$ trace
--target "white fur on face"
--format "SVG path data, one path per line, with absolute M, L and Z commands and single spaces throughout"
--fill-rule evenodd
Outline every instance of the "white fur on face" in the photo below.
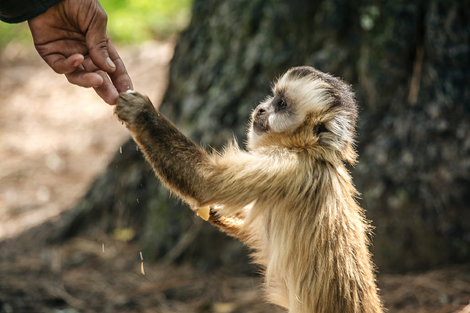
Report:
M 276 84 L 273 92 L 276 93 L 276 90 L 285 90 L 287 97 L 290 101 L 296 103 L 291 103 L 294 111 L 293 113 L 283 112 L 269 116 L 269 121 L 272 132 L 281 132 L 295 128 L 302 123 L 307 113 L 314 111 L 320 111 L 326 108 L 328 108 L 332 99 L 328 91 L 330 87 L 329 85 L 321 80 L 311 76 L 293 79 L 287 79 L 287 75 L 284 75 Z
M 282 132 L 290 129 L 293 128 L 298 125 L 301 121 L 298 120 L 297 115 L 290 114 L 286 112 L 287 113 L 278 113 L 276 114 L 274 113 L 269 116 L 269 121 L 270 129 L 275 132 Z

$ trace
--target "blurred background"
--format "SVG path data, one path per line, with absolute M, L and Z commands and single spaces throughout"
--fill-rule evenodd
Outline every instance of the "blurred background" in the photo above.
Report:
M 148 94 L 153 101 L 182 131 L 196 141 L 219 149 L 235 134 L 242 144 L 250 111 L 269 93 L 271 81 L 293 66 L 309 65 L 343 78 L 353 85 L 360 108 L 357 148 L 361 159 L 351 173 L 361 196 L 359 200 L 376 230 L 371 247 L 378 270 L 378 284 L 388 312 L 470 312 L 470 80 L 470 3 L 466 1 L 435 0 L 427 1 L 283 1 L 249 0 L 115 1 L 100 1 L 108 16 L 108 31 L 128 69 L 136 90 Z M 0 23 L 0 312 L 282 312 L 275 307 L 263 303 L 257 269 L 249 263 L 246 248 L 197 218 L 160 185 L 123 126 L 113 117 L 113 109 L 98 98 L 92 90 L 73 86 L 46 66 L 34 50 L 27 24 L 11 25 Z
M 125 45 L 138 45 L 146 41 L 153 40 L 164 39 L 176 35 L 180 32 L 188 25 L 191 15 L 191 7 L 192 1 L 188 0 L 176 0 L 172 1 L 166 0 L 151 1 L 145 0 L 132 1 L 120 0 L 114 1 L 108 0 L 100 1 L 101 6 L 105 9 L 108 16 L 108 33 L 114 42 Z M 30 43 L 30 33 L 27 24 L 23 23 L 14 25 L 3 23 L 0 26 L 0 46 L 4 49 L 8 44 L 15 43 L 22 43 L 29 47 Z

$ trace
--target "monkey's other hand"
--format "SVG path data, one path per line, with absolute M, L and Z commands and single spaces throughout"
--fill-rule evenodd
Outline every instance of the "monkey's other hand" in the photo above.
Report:
M 130 130 L 136 130 L 142 127 L 147 123 L 155 118 L 158 113 L 148 97 L 141 94 L 141 93 L 133 91 L 128 91 L 120 94 L 115 107 L 115 113 L 118 119 L 126 124 L 126 127 Z

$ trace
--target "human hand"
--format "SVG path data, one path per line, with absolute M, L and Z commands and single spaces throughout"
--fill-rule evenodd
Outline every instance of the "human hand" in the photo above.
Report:
M 93 87 L 99 96 L 106 102 L 110 104 L 115 104 L 120 93 L 133 88 L 132 82 L 122 61 L 106 32 L 107 15 L 97 0 L 65 0 L 50 8 L 44 13 L 28 21 L 36 49 L 45 62 L 56 72 L 60 74 L 65 74 L 70 83 L 83 87 Z

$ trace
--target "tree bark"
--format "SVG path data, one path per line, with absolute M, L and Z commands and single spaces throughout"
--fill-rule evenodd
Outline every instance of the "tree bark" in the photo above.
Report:
M 354 180 L 362 196 L 360 201 L 376 229 L 372 249 L 380 272 L 420 269 L 467 260 L 470 255 L 470 113 L 470 2 L 439 0 L 410 2 L 400 1 L 331 0 L 327 1 L 295 0 L 291 1 L 245 0 L 195 0 L 191 23 L 180 39 L 171 63 L 169 87 L 160 110 L 184 132 L 197 142 L 219 149 L 234 135 L 243 143 L 249 113 L 270 91 L 270 82 L 292 66 L 309 65 L 343 78 L 353 85 L 361 109 L 358 130 L 359 163 L 353 171 Z M 117 227 L 133 227 L 148 255 L 169 260 L 190 261 L 203 269 L 223 265 L 238 271 L 248 271 L 246 251 L 242 246 L 206 223 L 200 222 L 186 206 L 171 198 L 155 177 L 132 141 L 128 142 L 105 172 L 93 185 L 88 193 L 67 218 L 70 227 L 64 229 L 64 236 L 93 223 L 108 232 Z

